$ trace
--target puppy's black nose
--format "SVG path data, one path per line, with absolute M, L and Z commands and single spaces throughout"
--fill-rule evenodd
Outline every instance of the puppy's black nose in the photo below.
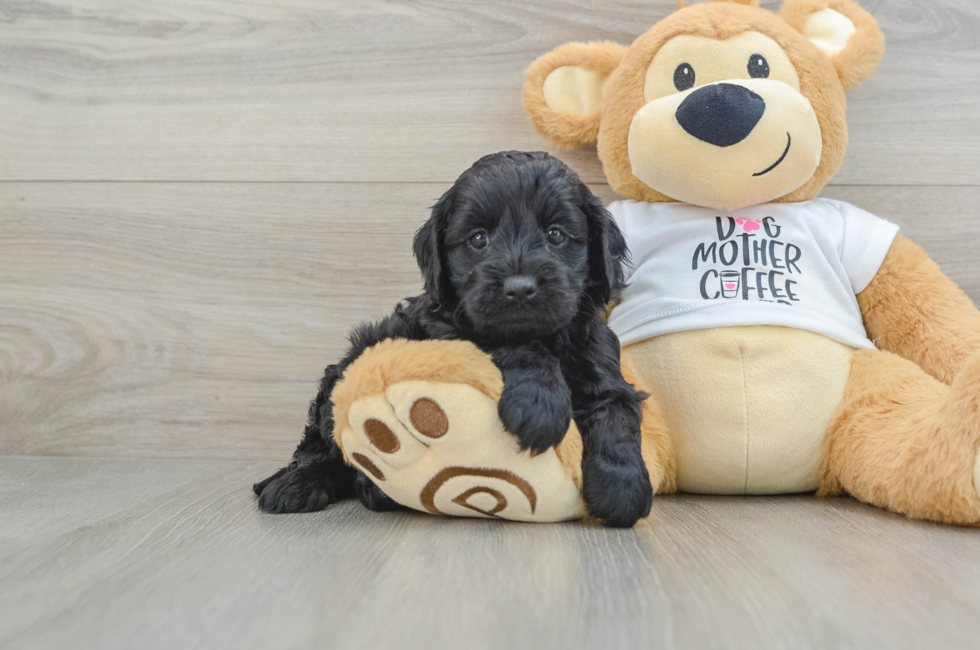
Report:
M 535 294 L 538 287 L 537 282 L 533 277 L 525 276 L 513 276 L 504 281 L 503 290 L 506 297 L 511 300 L 523 301 L 530 300 Z
M 676 120 L 691 135 L 698 139 L 720 147 L 727 147 L 743 141 L 752 131 L 761 119 L 765 111 L 765 102 L 761 96 L 740 85 L 723 83 L 702 87 L 688 96 L 676 110 Z

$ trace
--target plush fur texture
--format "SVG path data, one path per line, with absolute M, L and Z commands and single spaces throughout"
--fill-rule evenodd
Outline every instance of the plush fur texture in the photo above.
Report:
M 821 471 L 821 495 L 832 495 L 846 492 L 865 502 L 913 517 L 953 524 L 980 526 L 980 497 L 974 484 L 974 465 L 980 442 L 980 355 L 971 356 L 949 386 L 930 376 L 914 363 L 889 352 L 862 350 L 854 354 L 847 391 L 826 439 Z
M 642 439 L 642 455 L 649 472 L 651 482 L 657 494 L 668 494 L 676 492 L 676 460 L 673 441 L 660 408 L 654 400 L 648 399 L 642 403 L 643 420 L 641 425 Z M 622 370 L 625 380 L 639 390 L 643 390 L 643 385 L 629 363 L 624 360 L 622 364 Z
M 980 439 L 980 314 L 966 295 L 948 279 L 922 249 L 899 234 L 875 278 L 857 298 L 869 335 L 883 352 L 860 352 L 855 355 L 847 391 L 826 443 L 821 494 L 836 494 L 844 490 L 865 501 L 915 517 L 957 524 L 980 525 L 980 486 L 976 484 L 975 469 Z
M 550 109 L 545 99 L 544 90 L 545 81 L 552 72 L 564 66 L 575 66 L 598 72 L 606 80 L 620 63 L 627 49 L 623 46 L 612 42 L 596 42 L 592 43 L 568 43 L 537 59 L 526 71 L 523 98 L 524 109 L 536 131 L 549 143 L 562 148 L 571 149 L 595 142 L 598 136 L 601 112 L 597 112 L 586 115 L 578 115 L 564 111 Z M 602 94 L 602 88 L 593 88 L 584 92 Z
M 850 0 L 791 0 L 783 5 L 780 12 L 780 17 L 796 30 L 802 33 L 810 17 L 816 12 L 826 9 L 831 9 L 845 16 L 854 24 L 856 31 L 848 41 L 844 49 L 831 58 L 845 92 L 862 82 L 876 70 L 882 59 L 885 51 L 885 39 L 873 17 L 866 11 Z
M 621 291 L 626 251 L 622 236 L 606 209 L 570 169 L 549 155 L 506 152 L 481 158 L 435 205 L 430 219 L 415 236 L 415 254 L 424 278 L 425 294 L 408 300 L 383 321 L 359 326 L 351 336 L 352 348 L 340 364 L 328 367 L 310 411 L 310 423 L 290 465 L 254 487 L 262 509 L 274 512 L 315 510 L 356 493 L 369 508 L 386 509 L 395 506 L 375 485 L 348 467 L 334 438 L 336 416 L 344 417 L 351 400 L 380 381 L 381 366 L 347 383 L 332 406 L 330 395 L 347 367 L 370 348 L 390 339 L 471 341 L 491 356 L 504 380 L 498 403 L 499 418 L 524 448 L 536 453 L 561 444 L 573 416 L 582 438 L 582 493 L 590 515 L 612 526 L 630 526 L 649 512 L 653 492 L 641 453 L 641 395 L 624 380 L 620 371 L 618 340 L 601 319 L 600 308 Z M 494 398 L 500 387 L 487 366 L 472 358 L 473 370 L 418 361 L 428 380 L 442 378 L 473 379 L 473 385 Z
M 658 406 L 671 437 L 678 489 L 686 492 L 712 494 L 770 494 L 807 492 L 818 488 L 822 442 L 846 387 L 853 349 L 819 334 L 783 327 L 759 325 L 688 330 L 658 336 L 624 347 L 623 360 L 651 396 L 648 403 Z M 805 368 L 806 380 L 791 380 Z
M 861 350 L 852 354 L 842 397 L 825 435 L 819 477 L 821 494 L 851 493 L 857 499 L 915 517 L 956 524 L 978 525 L 980 515 L 980 314 L 969 300 L 918 247 L 899 234 L 875 278 L 857 298 L 869 337 L 882 351 Z M 597 150 L 610 184 L 625 198 L 650 202 L 675 201 L 634 177 L 628 134 L 639 111 L 653 102 L 645 95 L 646 73 L 663 46 L 682 34 L 704 37 L 723 43 L 746 32 L 758 32 L 774 40 L 788 56 L 799 78 L 799 91 L 811 104 L 819 123 L 823 146 L 819 167 L 805 183 L 775 201 L 798 202 L 815 198 L 840 167 L 847 145 L 845 92 L 871 75 L 884 54 L 884 37 L 871 16 L 851 0 L 786 0 L 778 17 L 749 1 L 689 3 L 636 39 L 603 83 L 599 114 L 587 116 L 592 126 L 598 117 Z M 659 411 L 666 405 L 645 402 L 644 453 L 652 476 L 663 476 L 659 491 L 670 491 L 677 481 L 676 434 Z M 547 102 L 525 101 L 530 119 L 547 140 L 568 146 L 590 144 L 593 130 L 570 131 L 571 118 L 555 119 Z M 587 66 L 599 54 L 594 44 L 560 47 L 561 58 L 544 55 L 529 68 L 524 96 L 532 95 L 555 66 Z M 628 365 L 657 366 L 663 359 L 644 357 L 625 354 L 624 374 L 641 389 L 648 378 Z M 801 373 L 798 389 L 807 389 L 806 377 Z
M 745 31 L 757 31 L 768 36 L 781 45 L 795 67 L 800 78 L 801 93 L 810 100 L 819 122 L 823 144 L 821 163 L 815 174 L 801 187 L 778 200 L 792 202 L 815 198 L 842 164 L 847 142 L 846 105 L 843 89 L 829 60 L 806 39 L 767 10 L 737 4 L 695 4 L 668 17 L 634 42 L 621 65 L 607 82 L 605 104 L 610 110 L 603 115 L 598 141 L 598 152 L 611 185 L 622 196 L 640 201 L 657 202 L 674 200 L 647 186 L 633 175 L 628 152 L 628 136 L 633 117 L 646 102 L 642 93 L 646 69 L 656 53 L 669 40 L 684 33 L 725 40 Z
M 869 338 L 875 341 L 880 349 L 890 351 L 917 364 L 926 372 L 945 384 L 951 384 L 965 361 L 980 350 L 980 314 L 965 293 L 943 274 L 938 265 L 929 258 L 923 250 L 900 233 L 896 238 L 882 266 L 868 287 L 857 297 Z
M 357 397 L 376 392 L 393 376 L 441 382 L 462 382 L 499 401 L 498 416 L 528 449 L 555 446 L 566 471 L 581 488 L 591 514 L 612 513 L 605 522 L 625 526 L 647 511 L 652 490 L 665 494 L 678 488 L 679 436 L 675 402 L 640 400 L 644 380 L 668 384 L 679 374 L 646 372 L 662 360 L 653 355 L 620 360 L 615 338 L 599 319 L 599 309 L 623 288 L 617 262 L 626 254 L 622 240 L 597 201 L 566 171 L 543 173 L 536 192 L 506 174 L 466 175 L 440 202 L 416 242 L 416 254 L 426 279 L 426 292 L 383 321 L 357 330 L 349 356 L 325 373 L 305 437 L 289 466 L 255 487 L 264 508 L 276 511 L 313 510 L 356 493 L 372 509 L 393 507 L 383 493 L 345 464 L 332 436 L 334 415 L 343 418 Z M 874 279 L 857 298 L 869 336 L 882 350 L 844 351 L 839 365 L 844 384 L 837 407 L 821 406 L 820 417 L 830 416 L 816 477 L 820 494 L 848 493 L 863 501 L 914 517 L 955 524 L 980 526 L 980 312 L 918 247 L 899 235 Z M 544 56 L 528 69 L 524 103 L 534 127 L 551 143 L 574 147 L 595 141 L 610 183 L 625 197 L 643 201 L 671 201 L 633 177 L 627 136 L 633 116 L 645 105 L 644 76 L 655 54 L 676 35 L 689 34 L 724 40 L 747 31 L 763 33 L 780 45 L 797 71 L 800 91 L 817 113 L 823 144 L 821 163 L 810 180 L 777 200 L 785 202 L 813 199 L 840 166 L 847 143 L 844 91 L 868 76 L 880 60 L 885 43 L 873 19 L 850 0 L 786 0 L 780 18 L 745 1 L 690 5 L 659 23 L 626 50 L 611 44 L 572 44 Z M 459 272 L 479 266 L 473 252 L 458 247 L 479 228 L 494 234 L 496 226 L 471 222 L 473 212 L 514 215 L 514 205 L 538 215 L 549 212 L 555 200 L 565 214 L 581 211 L 590 225 L 588 255 L 568 253 L 562 261 L 568 273 L 546 301 L 554 306 L 523 319 L 495 298 L 508 268 L 507 254 L 478 273 Z M 748 382 L 746 345 L 754 340 L 756 356 L 779 355 L 772 340 L 790 349 L 816 334 L 758 327 L 725 333 L 741 363 L 705 369 L 744 389 Z M 440 347 L 461 344 L 431 341 L 431 349 L 405 353 L 404 364 L 375 363 L 335 393 L 336 410 L 328 400 L 345 367 L 369 347 L 389 338 L 474 340 L 485 352 Z M 804 35 L 814 11 L 836 10 L 854 25 L 850 39 L 829 57 Z M 578 102 L 573 91 L 562 105 L 599 108 L 583 116 L 549 107 L 542 87 L 555 69 L 574 65 L 599 73 L 559 75 L 588 84 Z M 812 358 L 774 375 L 799 399 L 810 397 Z M 543 236 L 544 223 L 513 229 L 505 249 L 512 252 Z M 669 335 L 660 338 L 678 367 L 704 347 L 669 348 Z M 577 294 L 579 307 L 570 323 L 560 297 Z M 766 391 L 759 391 L 758 413 L 773 420 L 795 413 L 764 413 Z M 748 399 L 743 410 L 732 414 L 749 436 Z M 566 433 L 571 410 L 581 436 Z M 550 275 L 546 263 L 529 273 L 539 279 Z M 776 434 L 793 431 L 792 423 L 777 422 Z M 470 182 L 497 191 L 467 192 Z M 693 392 L 707 390 L 696 376 Z M 559 330 L 536 338 L 535 334 L 561 325 Z M 675 386 L 656 385 L 655 395 Z
M 566 147 L 580 146 L 597 141 L 599 156 L 610 184 L 623 197 L 646 202 L 662 202 L 676 200 L 653 189 L 634 176 L 629 154 L 629 131 L 634 117 L 646 103 L 643 91 L 646 71 L 657 52 L 670 40 L 681 35 L 698 35 L 723 41 L 747 31 L 757 31 L 775 40 L 790 58 L 800 78 L 800 91 L 809 100 L 818 119 L 822 136 L 822 155 L 818 169 L 803 185 L 776 200 L 782 202 L 798 202 L 815 198 L 840 167 L 847 147 L 846 103 L 844 92 L 873 71 L 884 52 L 884 39 L 873 18 L 849 0 L 787 0 L 780 17 L 750 4 L 730 2 L 713 2 L 690 5 L 666 18 L 634 41 L 606 81 L 600 114 L 574 119 L 567 114 L 551 110 L 544 101 L 540 88 L 550 72 L 560 66 L 580 66 L 590 69 L 608 69 L 612 44 L 567 44 L 541 57 L 527 69 L 524 94 L 526 112 L 537 130 L 551 143 Z M 852 19 L 858 31 L 844 50 L 831 60 L 800 32 L 810 10 L 830 6 Z M 590 138 L 597 118 L 600 126 L 595 139 Z
M 366 350 L 345 372 L 345 377 L 333 388 L 335 426 L 334 439 L 350 463 L 363 471 L 384 494 L 405 507 L 426 512 L 460 516 L 483 516 L 522 521 L 562 521 L 581 518 L 586 512 L 581 493 L 582 439 L 573 420 L 559 446 L 536 455 L 516 452 L 516 440 L 503 428 L 498 415 L 498 402 L 505 388 L 502 376 L 488 355 L 468 341 L 411 341 L 400 339 L 385 341 Z
M 358 372 L 349 374 L 331 393 L 330 398 L 333 405 L 333 414 L 337 429 L 342 429 L 347 421 L 347 413 L 352 403 L 361 396 L 381 393 L 388 385 L 408 381 L 457 382 L 469 384 L 495 401 L 499 401 L 504 391 L 503 377 L 498 369 L 492 365 L 492 357 L 465 341 L 420 341 L 411 346 L 409 339 L 387 339 L 365 350 L 359 357 Z

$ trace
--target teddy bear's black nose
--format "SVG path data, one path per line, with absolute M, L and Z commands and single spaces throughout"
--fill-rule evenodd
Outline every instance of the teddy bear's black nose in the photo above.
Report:
M 727 147 L 741 142 L 751 133 L 762 117 L 765 111 L 765 102 L 761 96 L 740 85 L 723 83 L 702 87 L 688 96 L 676 110 L 676 120 L 691 135 L 701 140 L 720 147 Z

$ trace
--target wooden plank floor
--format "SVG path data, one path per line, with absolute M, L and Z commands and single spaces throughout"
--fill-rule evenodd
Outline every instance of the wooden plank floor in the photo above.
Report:
M 0 243 L 2 312 L 0 316 L 0 355 L 5 389 L 0 397 L 0 454 L 285 459 L 293 451 L 323 367 L 342 355 L 348 329 L 360 319 L 389 313 L 398 300 L 418 292 L 421 282 L 410 251 L 411 236 L 445 187 L 441 184 L 396 184 L 367 191 L 362 184 L 144 183 L 9 183 L 0 183 L 0 214 L 5 216 Z M 980 266 L 974 249 L 980 238 L 980 187 L 864 187 L 832 187 L 824 193 L 886 214 L 933 254 L 949 275 L 976 300 L 980 298 Z M 601 195 L 613 197 L 607 186 L 594 186 Z
M 21 180 L 186 180 L 450 182 L 477 157 L 502 148 L 541 150 L 543 145 L 523 116 L 519 94 L 523 69 L 539 55 L 568 40 L 610 40 L 628 43 L 678 6 L 675 0 L 493 0 L 323 0 L 278 0 L 273 4 L 241 0 L 126 0 L 50 0 L 34 3 L 3 1 L 0 41 L 3 45 L 0 106 L 0 177 Z M 974 124 L 980 103 L 980 55 L 976 43 L 980 6 L 975 0 L 863 0 L 889 37 L 888 54 L 877 76 L 849 94 L 850 151 L 838 184 L 976 184 L 980 171 L 980 134 Z M 590 182 L 603 180 L 593 149 L 563 154 Z M 762 6 L 778 9 L 779 1 L 767 0 Z
M 284 461 L 295 444 L 321 368 L 340 354 L 352 323 L 384 312 L 421 285 L 410 252 L 410 236 L 451 181 L 478 156 L 502 149 L 546 149 L 520 110 L 522 71 L 536 56 L 565 41 L 607 39 L 626 43 L 676 7 L 674 0 L 275 0 L 0 0 L 0 648 L 6 648 L 607 647 L 977 648 L 980 644 L 980 532 L 911 522 L 844 499 L 658 497 L 652 518 L 633 531 L 442 520 L 418 514 L 371 515 L 353 503 L 309 516 L 261 516 L 248 485 Z M 843 168 L 824 195 L 849 201 L 900 224 L 976 302 L 980 299 L 980 3 L 973 0 L 860 0 L 879 20 L 890 45 L 879 73 L 849 94 L 850 150 Z M 558 153 L 607 200 L 614 199 L 592 149 Z
M 4 649 L 342 648 L 718 648 L 976 648 L 980 633 L 976 607 L 980 584 L 980 537 L 975 531 L 914 522 L 844 499 L 819 500 L 809 497 L 740 498 L 678 496 L 658 498 L 653 515 L 634 531 L 615 531 L 572 524 L 530 525 L 438 518 L 420 513 L 374 514 L 351 502 L 312 515 L 260 515 L 242 484 L 273 469 L 269 462 L 184 460 L 6 458 L 0 461 L 0 643 Z

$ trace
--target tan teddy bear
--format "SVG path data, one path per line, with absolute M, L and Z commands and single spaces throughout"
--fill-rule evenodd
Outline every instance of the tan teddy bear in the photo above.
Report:
M 964 525 L 980 525 L 980 315 L 968 298 L 894 225 L 847 203 L 817 198 L 843 161 L 847 140 L 845 92 L 872 74 L 884 52 L 884 39 L 873 18 L 850 0 L 787 0 L 778 16 L 749 2 L 711 1 L 681 8 L 626 47 L 610 43 L 575 43 L 562 46 L 533 62 L 526 74 L 523 103 L 535 128 L 549 143 L 568 148 L 595 143 L 608 180 L 625 199 L 609 205 L 633 253 L 630 285 L 608 320 L 622 340 L 624 376 L 652 396 L 645 404 L 642 453 L 659 493 L 676 490 L 713 494 L 842 493 L 908 516 Z M 534 458 L 521 452 L 495 416 L 502 383 L 490 360 L 466 343 L 392 341 L 358 358 L 334 393 L 337 439 L 348 458 L 398 502 L 428 512 L 532 520 L 558 520 L 581 516 L 581 441 L 573 428 L 558 449 Z M 403 443 L 393 454 L 379 449 L 365 425 L 378 420 Z

